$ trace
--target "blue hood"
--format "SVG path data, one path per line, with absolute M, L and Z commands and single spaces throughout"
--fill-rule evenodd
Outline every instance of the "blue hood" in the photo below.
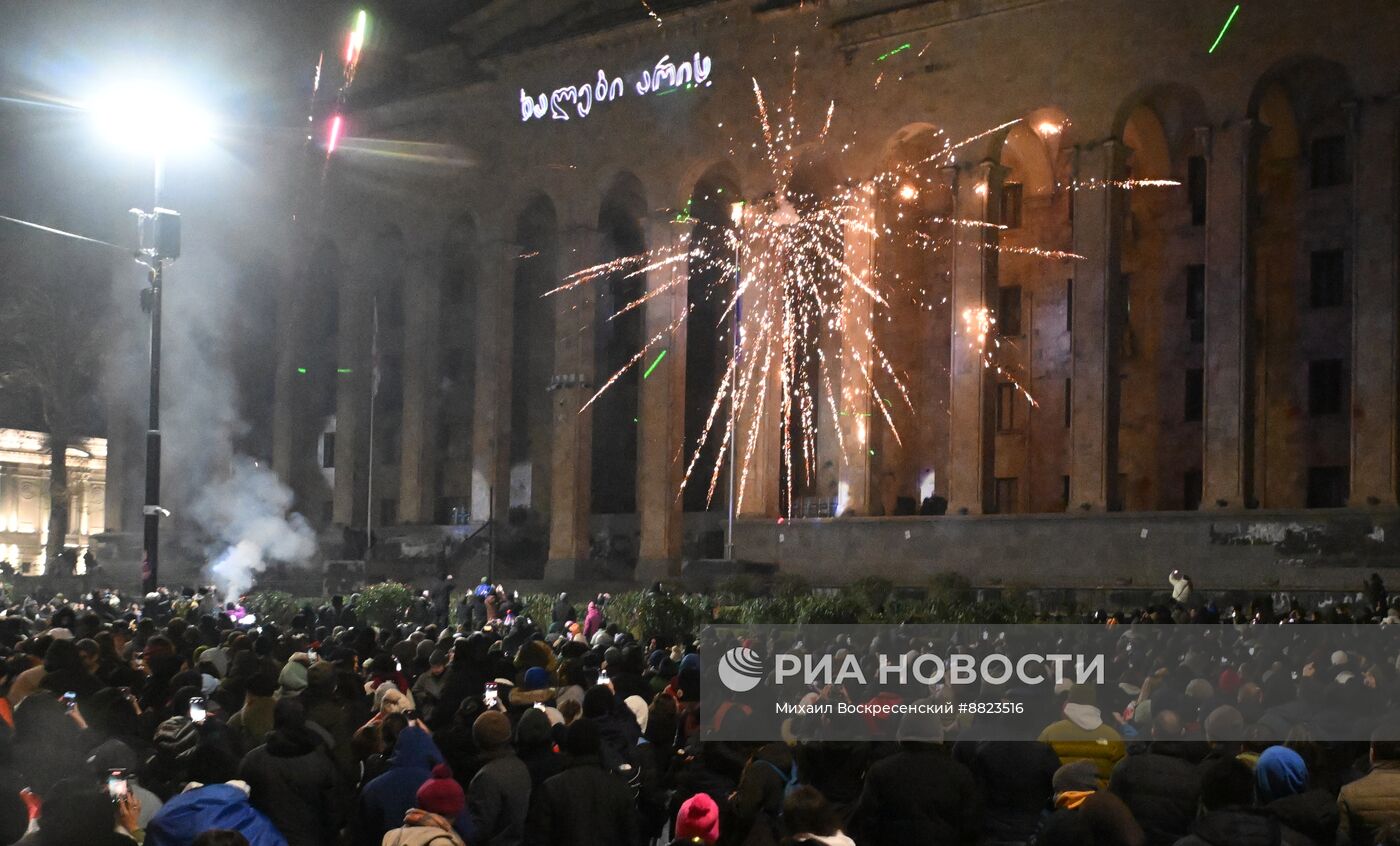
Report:
M 431 736 L 421 729 L 411 725 L 399 734 L 390 762 L 391 768 L 414 768 L 430 770 L 437 764 L 445 762 L 442 755 L 432 740 Z
M 1261 800 L 1265 803 L 1288 796 L 1302 793 L 1307 790 L 1308 774 L 1306 764 L 1298 753 L 1284 746 L 1274 746 L 1265 750 L 1258 759 L 1255 771 L 1258 791 Z

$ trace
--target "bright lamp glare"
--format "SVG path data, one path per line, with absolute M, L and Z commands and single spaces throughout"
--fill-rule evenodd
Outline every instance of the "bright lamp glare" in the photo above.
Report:
M 132 83 L 108 90 L 88 106 L 97 123 L 97 130 L 104 139 L 142 153 L 159 154 L 202 146 L 211 139 L 215 125 L 210 115 L 196 105 L 154 84 Z

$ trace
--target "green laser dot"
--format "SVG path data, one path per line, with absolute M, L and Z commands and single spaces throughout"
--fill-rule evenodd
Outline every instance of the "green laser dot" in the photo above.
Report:
M 349 368 L 338 368 L 336 373 L 343 374 L 349 374 L 353 371 Z
M 306 375 L 306 368 L 304 367 L 298 367 L 297 372 L 304 376 Z

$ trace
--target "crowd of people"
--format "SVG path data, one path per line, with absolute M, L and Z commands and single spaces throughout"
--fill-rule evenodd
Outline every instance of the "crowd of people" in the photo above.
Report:
M 341 597 L 302 610 L 283 628 L 193 591 L 154 593 L 135 603 L 107 590 L 74 599 L 13 596 L 0 621 L 0 845 L 355 846 L 680 843 L 693 846 L 800 843 L 830 846 L 910 844 L 1173 844 L 1225 846 L 1400 844 L 1400 678 L 1394 652 L 1337 651 L 1299 677 L 1247 656 L 1221 664 L 1144 662 L 1102 689 L 1080 684 L 1045 692 L 1046 726 L 1037 742 L 972 740 L 965 721 L 912 712 L 863 740 L 723 742 L 703 737 L 721 715 L 701 709 L 698 637 L 628 632 L 599 595 L 582 610 L 561 594 L 548 620 L 530 620 L 505 591 L 483 583 L 451 611 L 451 581 L 444 579 L 407 609 L 399 625 L 372 628 Z M 1085 625 L 1295 622 L 1383 622 L 1396 616 L 1382 587 L 1352 606 L 1218 608 L 1173 577 L 1173 599 L 1131 613 L 1093 615 Z M 1371 714 L 1370 743 L 1319 741 L 1304 706 L 1362 696 Z

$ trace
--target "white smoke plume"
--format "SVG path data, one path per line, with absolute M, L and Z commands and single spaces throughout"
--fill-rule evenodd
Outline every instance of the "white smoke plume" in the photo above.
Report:
M 256 577 L 274 562 L 301 564 L 313 557 L 317 547 L 315 533 L 300 514 L 291 512 L 292 494 L 272 473 L 244 457 L 234 458 L 230 473 L 224 478 L 211 483 L 190 509 L 190 515 L 213 536 L 212 543 L 226 547 L 211 560 L 208 575 L 227 601 L 245 594 L 252 586 Z

